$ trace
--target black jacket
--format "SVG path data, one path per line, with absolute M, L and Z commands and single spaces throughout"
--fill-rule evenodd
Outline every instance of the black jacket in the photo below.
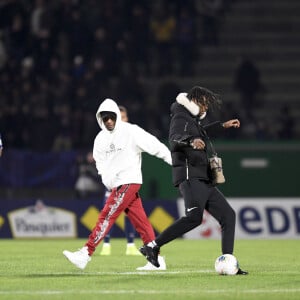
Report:
M 210 124 L 204 125 L 202 120 L 200 120 L 198 116 L 193 116 L 186 107 L 176 102 L 171 105 L 171 120 L 169 134 L 169 140 L 172 157 L 172 167 L 173 183 L 176 187 L 184 180 L 192 178 L 198 178 L 204 181 L 211 182 L 211 178 L 207 152 L 209 150 L 208 141 L 207 130 L 211 127 L 216 125 L 220 127 L 221 122 L 219 121 Z M 206 145 L 205 149 L 201 150 L 194 150 L 190 144 L 195 138 L 200 138 L 205 141 Z

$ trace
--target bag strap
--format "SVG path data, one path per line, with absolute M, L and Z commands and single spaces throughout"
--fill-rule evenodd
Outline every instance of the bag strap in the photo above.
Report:
M 208 142 L 209 145 L 211 150 L 212 156 L 217 156 L 217 153 L 210 139 L 206 133 L 207 142 L 208 140 L 209 144 Z
M 217 152 L 216 152 L 212 142 L 209 137 L 205 129 L 200 125 L 198 125 L 199 134 L 201 134 L 200 130 L 201 128 L 202 134 L 203 134 L 205 138 L 208 143 L 208 145 L 210 149 L 211 155 L 213 156 L 217 156 Z

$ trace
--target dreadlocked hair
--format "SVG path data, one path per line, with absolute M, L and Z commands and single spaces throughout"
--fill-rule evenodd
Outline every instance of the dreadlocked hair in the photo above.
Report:
M 199 103 L 203 104 L 207 104 L 212 111 L 220 108 L 222 102 L 219 95 L 213 92 L 206 88 L 198 86 L 194 86 L 187 94 L 187 98 L 190 100 L 194 99 Z

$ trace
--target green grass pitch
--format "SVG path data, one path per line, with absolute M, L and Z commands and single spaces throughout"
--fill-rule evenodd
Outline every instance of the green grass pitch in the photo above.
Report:
M 217 275 L 214 270 L 214 261 L 220 254 L 220 240 L 186 240 L 178 239 L 164 246 L 161 254 L 165 257 L 167 264 L 167 271 L 156 271 L 146 272 L 136 271 L 136 267 L 144 265 L 147 261 L 141 256 L 125 256 L 125 249 L 126 243 L 124 239 L 112 239 L 112 255 L 104 257 L 99 255 L 101 244 L 84 271 L 77 269 L 61 254 L 64 249 L 74 251 L 83 246 L 85 240 L 80 239 L 58 240 L 12 240 L 0 239 L 0 299 L 98 299 L 153 299 L 157 300 L 164 299 L 253 299 L 257 300 L 264 299 L 300 299 L 300 240 L 237 240 L 235 246 L 235 253 L 242 268 L 249 271 L 249 276 L 225 276 Z M 141 245 L 140 240 L 136 240 L 136 244 Z

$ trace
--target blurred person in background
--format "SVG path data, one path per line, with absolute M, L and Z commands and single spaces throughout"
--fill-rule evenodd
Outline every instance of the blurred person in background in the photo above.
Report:
M 155 238 L 155 234 L 143 207 L 139 192 L 142 182 L 142 173 L 141 168 L 142 152 L 146 152 L 163 160 L 167 163 L 171 165 L 171 154 L 168 148 L 155 137 L 138 126 L 121 120 L 121 115 L 120 110 L 116 102 L 111 99 L 105 99 L 100 105 L 96 115 L 97 120 L 101 130 L 96 137 L 94 143 L 93 156 L 96 163 L 96 167 L 104 185 L 111 192 L 102 210 L 99 215 L 98 220 L 86 243 L 79 251 L 71 252 L 67 250 L 63 251 L 64 256 L 73 264 L 80 269 L 84 269 L 90 260 L 100 242 L 103 240 L 116 220 L 122 212 L 125 212 L 139 234 L 144 244 L 148 244 Z M 154 267 L 150 264 L 136 269 L 140 270 L 166 270 L 166 265 L 163 257 L 158 254 L 159 267 Z
M 194 45 L 196 38 L 196 31 L 197 33 L 195 19 L 192 14 L 191 10 L 187 7 L 184 7 L 180 10 L 176 26 L 176 38 L 178 54 L 179 70 L 179 76 L 192 76 L 194 73 L 194 62 L 196 57 L 196 53 Z
M 0 158 L 2 155 L 3 149 L 3 145 L 1 135 L 0 133 Z
M 135 234 L 135 230 L 129 219 L 125 216 L 124 223 L 124 228 L 125 234 L 127 241 L 126 251 L 126 255 L 141 255 L 141 254 L 136 247 L 134 243 Z M 110 239 L 112 232 L 112 228 L 109 233 L 105 236 L 104 241 L 100 255 L 111 255 L 111 248 Z M 119 106 L 120 111 L 121 115 L 121 120 L 124 122 L 128 122 L 128 116 L 127 109 L 123 106 Z M 106 191 L 104 199 L 103 207 L 104 206 L 111 192 L 107 191 Z
M 158 76 L 164 76 L 168 74 L 172 73 L 173 69 L 172 63 L 173 59 L 172 46 L 174 43 L 174 37 L 176 29 L 177 20 L 172 12 L 169 8 L 168 4 L 164 3 L 161 3 L 161 7 L 156 8 L 153 13 L 153 15 L 149 23 L 150 28 L 149 28 L 153 43 L 157 52 L 158 64 L 156 72 Z
M 262 106 L 262 99 L 258 99 L 258 95 L 260 92 L 264 92 L 264 88 L 261 79 L 261 75 L 259 70 L 255 63 L 249 58 L 245 56 L 246 57 L 241 57 L 236 72 L 234 82 L 234 88 L 239 92 L 240 96 L 240 100 L 245 110 L 250 113 L 253 109 L 254 106 Z
M 77 159 L 78 163 L 78 177 L 75 183 L 75 189 L 77 197 L 83 199 L 101 194 L 102 196 L 104 193 L 104 189 L 101 185 L 99 181 L 99 177 L 96 169 L 94 164 L 95 162 L 93 158 L 92 152 L 88 152 L 87 154 L 79 155 Z

